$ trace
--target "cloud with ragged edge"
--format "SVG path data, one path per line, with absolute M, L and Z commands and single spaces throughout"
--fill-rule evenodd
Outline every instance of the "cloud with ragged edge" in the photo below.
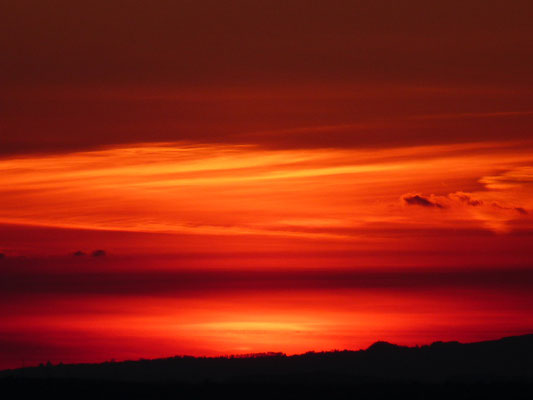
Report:
M 454 193 L 450 193 L 447 197 L 453 201 L 457 201 L 462 203 L 464 205 L 472 207 L 480 207 L 484 206 L 487 207 L 489 206 L 499 210 L 508 210 L 523 215 L 528 215 L 527 209 L 517 206 L 509 206 L 500 204 L 499 202 L 493 201 L 489 203 L 483 201 L 483 200 L 474 198 L 470 195 L 466 193 L 462 192 L 456 192 Z
M 466 193 L 462 192 L 456 192 L 454 193 L 450 193 L 448 196 L 449 199 L 455 200 L 463 203 L 469 206 L 478 207 L 476 206 L 481 206 L 485 203 L 481 200 L 477 199 L 475 199 L 470 195 Z
M 504 206 L 496 202 L 491 203 L 492 208 L 493 207 L 502 210 L 513 210 L 523 215 L 527 215 L 528 213 L 524 208 L 520 207 L 510 207 Z
M 480 207 L 486 205 L 484 201 L 478 198 L 473 197 L 471 194 L 460 191 L 441 196 L 432 194 L 430 195 L 426 195 L 419 193 L 408 193 L 401 196 L 401 201 L 408 206 L 419 206 L 429 208 L 435 208 L 446 209 L 459 206 L 470 207 Z M 512 209 L 512 207 L 508 207 L 502 206 L 494 202 L 490 205 L 492 205 L 501 209 Z M 523 209 L 521 210 L 527 214 L 527 212 Z M 515 209 L 520 207 L 514 207 Z
M 452 220 L 473 220 L 482 221 L 487 228 L 495 232 L 505 233 L 510 230 L 508 223 L 513 220 L 526 216 L 529 214 L 526 208 L 512 204 L 509 204 L 503 200 L 497 200 L 482 199 L 483 192 L 472 194 L 459 191 L 443 195 L 426 195 L 418 193 L 408 193 L 401 196 L 400 200 L 405 206 L 429 209 L 439 209 L 447 211 L 444 218 Z
M 436 201 L 432 200 L 433 195 L 429 196 L 425 196 L 421 194 L 413 194 L 409 193 L 402 196 L 401 198 L 404 203 L 409 206 L 418 206 L 430 208 L 444 208 L 444 206 Z
M 439 208 L 446 211 L 442 218 L 447 220 L 476 221 L 481 221 L 485 227 L 495 232 L 507 232 L 511 230 L 511 222 L 529 218 L 529 210 L 533 205 L 533 167 L 525 166 L 518 166 L 497 174 L 484 176 L 477 181 L 485 186 L 485 190 L 470 193 L 461 191 L 454 192 L 443 195 L 416 193 L 407 193 L 401 196 L 400 200 L 403 205 L 415 208 L 435 209 Z M 440 214 L 434 214 L 437 220 Z

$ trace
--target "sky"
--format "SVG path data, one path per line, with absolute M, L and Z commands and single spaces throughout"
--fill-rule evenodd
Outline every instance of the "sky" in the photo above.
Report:
M 0 369 L 48 362 L 91 362 L 172 356 L 182 354 L 209 356 L 277 351 L 289 353 L 364 348 L 379 339 L 413 346 L 439 340 L 475 341 L 533 332 L 533 133 L 533 52 L 533 6 L 527 1 L 450 1 L 444 2 L 394 1 L 50 1 L 22 0 L 0 4 L 0 301 Z

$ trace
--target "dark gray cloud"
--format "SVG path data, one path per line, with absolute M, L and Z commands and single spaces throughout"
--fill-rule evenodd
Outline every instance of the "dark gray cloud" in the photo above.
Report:
M 431 207 L 438 208 L 444 208 L 444 206 L 436 202 L 429 199 L 429 198 L 419 194 L 407 194 L 402 196 L 402 200 L 408 205 L 413 206 Z

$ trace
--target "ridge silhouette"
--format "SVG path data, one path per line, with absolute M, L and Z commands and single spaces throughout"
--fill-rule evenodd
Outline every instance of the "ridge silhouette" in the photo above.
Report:
M 463 344 L 458 342 L 438 342 L 418 347 L 407 347 L 380 341 L 375 343 L 365 350 L 353 351 L 308 352 L 304 354 L 288 356 L 282 353 L 264 353 L 241 356 L 207 357 L 178 356 L 161 359 L 114 362 L 106 362 L 98 364 L 61 364 L 0 371 L 0 377 L 48 379 L 53 378 L 68 379 L 111 380 L 129 382 L 179 382 L 183 383 L 220 382 L 320 382 L 363 382 L 386 381 L 425 382 L 429 383 L 454 381 L 467 382 L 512 380 L 533 381 L 533 334 L 520 336 L 508 337 L 497 340 Z

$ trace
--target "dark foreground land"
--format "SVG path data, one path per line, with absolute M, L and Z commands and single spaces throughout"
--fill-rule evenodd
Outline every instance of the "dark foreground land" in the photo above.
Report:
M 441 399 L 533 399 L 533 334 L 477 343 L 438 342 L 428 346 L 410 348 L 379 342 L 366 350 L 311 353 L 294 356 L 271 354 L 245 357 L 211 358 L 177 357 L 164 359 L 32 367 L 0 372 L 0 391 L 21 398 L 190 398 L 199 399 L 220 397 L 265 399 L 322 397 L 326 398 Z

